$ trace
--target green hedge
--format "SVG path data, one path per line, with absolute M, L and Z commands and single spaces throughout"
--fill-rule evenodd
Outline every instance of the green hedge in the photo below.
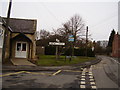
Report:
M 45 55 L 55 55 L 56 49 L 56 47 L 52 46 L 46 46 L 45 49 Z
M 55 55 L 56 48 L 53 46 L 49 46 L 45 47 L 45 55 Z M 86 49 L 84 48 L 80 48 L 78 49 L 74 49 L 74 56 L 85 56 L 86 54 Z M 87 51 L 87 56 L 92 57 L 96 56 L 95 55 L 94 50 L 93 52 L 91 48 L 88 48 Z M 69 49 L 64 50 L 64 54 L 62 55 L 65 55 L 70 56 L 72 51 L 72 48 L 67 48 Z

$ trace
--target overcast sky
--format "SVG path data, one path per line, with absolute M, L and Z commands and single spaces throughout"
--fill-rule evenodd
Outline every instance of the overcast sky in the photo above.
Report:
M 115 31 L 118 31 L 118 0 L 104 0 L 103 2 L 99 2 L 102 0 L 95 0 L 97 1 L 92 0 L 91 2 L 86 0 L 82 1 L 75 0 L 67 1 L 60 1 L 56 2 L 53 0 L 45 0 L 44 2 L 40 0 L 40 1 L 35 0 L 31 0 L 28 2 L 24 2 L 19 1 L 15 2 L 17 0 L 13 0 L 12 8 L 11 13 L 11 17 L 14 18 L 24 18 L 37 19 L 37 28 L 38 32 L 40 29 L 45 29 L 49 31 L 52 31 L 53 28 L 56 29 L 62 26 L 62 22 L 63 23 L 70 19 L 74 14 L 78 14 L 82 17 L 84 21 L 86 26 L 89 26 L 89 32 L 92 36 L 90 37 L 94 39 L 92 40 L 108 40 L 110 34 L 112 29 L 115 29 Z M 8 0 L 3 1 L 5 2 L 0 2 L 0 6 L 2 6 L 2 11 L 0 7 L 0 12 L 1 11 L 0 14 L 2 16 L 6 16 L 7 14 L 8 2 L 7 2 Z

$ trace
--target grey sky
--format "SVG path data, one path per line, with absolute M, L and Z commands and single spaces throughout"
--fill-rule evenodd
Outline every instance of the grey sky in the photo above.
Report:
M 89 33 L 93 35 L 91 36 L 93 39 L 94 40 L 108 40 L 110 33 L 113 28 L 117 31 L 118 31 L 118 2 L 14 2 L 12 6 L 11 17 L 18 18 L 24 18 L 37 19 L 38 23 L 37 26 L 37 30 L 44 29 L 51 31 L 52 31 L 53 28 L 56 29 L 62 26 L 62 22 L 63 23 L 70 19 L 70 17 L 74 15 L 75 14 L 79 14 L 83 19 L 85 23 L 85 24 L 89 26 Z M 6 12 L 8 7 L 8 3 L 7 2 L 3 2 L 1 3 L 2 5 L 2 12 L 0 12 L 0 15 L 5 16 L 6 16 L 7 13 Z

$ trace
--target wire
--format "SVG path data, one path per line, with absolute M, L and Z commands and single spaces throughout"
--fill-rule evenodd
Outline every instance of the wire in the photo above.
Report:
M 117 16 L 117 14 L 113 15 L 113 14 L 117 12 L 117 11 L 113 13 L 110 17 L 106 18 L 98 23 L 94 25 L 91 26 L 91 28 L 94 28 L 101 24 L 102 24 L 112 19 Z
M 44 2 L 41 2 L 41 4 L 45 9 L 46 7 L 46 9 L 49 13 L 49 14 L 54 17 L 52 18 L 56 18 L 54 19 L 59 22 L 60 23 L 61 23 L 57 17 L 52 13 L 54 12 L 51 12 L 51 10 L 47 8 Z

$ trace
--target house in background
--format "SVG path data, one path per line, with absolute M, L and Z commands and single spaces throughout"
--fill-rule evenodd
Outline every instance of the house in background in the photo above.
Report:
M 36 49 L 36 30 L 37 20 L 29 19 L 24 19 L 10 18 L 9 20 L 9 24 L 8 28 L 9 30 L 7 34 L 7 37 L 5 43 L 6 43 L 5 46 L 5 57 L 4 55 L 5 59 L 1 61 L 5 62 L 11 60 L 23 59 L 27 60 L 34 61 L 35 57 Z M 2 29 L 5 30 L 6 24 L 6 20 L 7 20 L 6 18 L 2 18 Z
M 104 41 L 100 41 L 100 46 L 105 49 L 107 47 L 108 43 L 108 41 L 106 40 L 102 40 Z
M 120 36 L 117 32 L 117 34 L 115 34 L 112 45 L 112 56 L 115 57 L 120 58 Z

